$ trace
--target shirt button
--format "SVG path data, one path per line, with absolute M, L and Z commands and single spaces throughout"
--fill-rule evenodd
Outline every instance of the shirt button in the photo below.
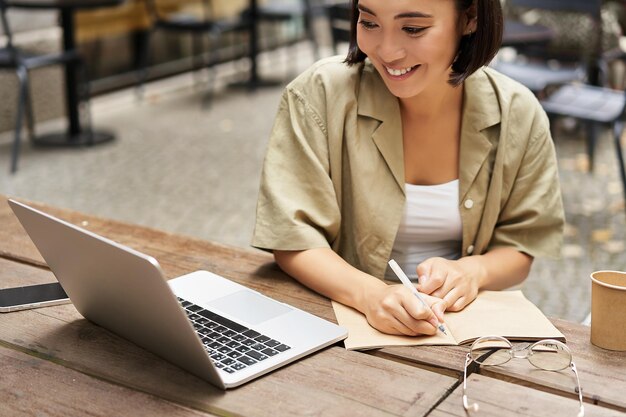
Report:
M 467 254 L 471 255 L 473 253 L 474 249 L 474 245 L 469 245 L 467 248 Z
M 472 199 L 467 199 L 466 201 L 465 199 L 464 206 L 465 208 L 470 209 L 473 207 L 474 203 Z

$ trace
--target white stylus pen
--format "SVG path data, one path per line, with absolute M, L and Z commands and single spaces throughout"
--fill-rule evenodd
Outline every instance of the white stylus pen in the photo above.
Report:
M 409 288 L 411 291 L 418 299 L 423 305 L 426 309 L 431 310 L 430 308 L 423 298 L 409 279 L 400 267 L 395 260 L 391 259 L 388 263 L 393 271 L 397 276 L 405 287 Z M 447 334 L 443 325 L 438 321 L 438 328 L 442 333 Z

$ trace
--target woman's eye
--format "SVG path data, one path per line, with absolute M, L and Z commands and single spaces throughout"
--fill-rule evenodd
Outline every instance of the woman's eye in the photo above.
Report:
M 376 24 L 370 21 L 365 20 L 361 19 L 358 23 L 365 29 L 370 30 L 376 28 L 377 26 Z
M 417 35 L 421 33 L 427 29 L 426 27 L 419 27 L 407 26 L 409 27 L 404 27 L 403 29 L 407 34 L 412 35 Z

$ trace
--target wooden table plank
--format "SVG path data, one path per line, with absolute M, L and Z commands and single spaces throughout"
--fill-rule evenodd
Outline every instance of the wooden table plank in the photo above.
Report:
M 615 408 L 626 412 L 626 352 L 616 352 L 596 347 L 590 343 L 590 327 L 557 319 L 553 319 L 553 323 L 566 335 L 568 346 L 572 352 L 574 362 L 578 369 L 585 400 L 597 404 L 611 408 Z M 526 360 L 513 360 L 502 367 L 482 367 L 479 373 L 492 377 L 529 385 L 534 384 L 542 386 L 546 389 L 568 394 L 573 392 L 572 380 L 559 372 L 537 372 Z
M 335 321 L 334 315 L 327 299 L 295 282 L 281 271 L 273 262 L 271 255 L 260 251 L 236 248 L 170 234 L 152 229 L 98 218 L 66 210 L 37 205 L 52 214 L 153 256 L 159 260 L 166 274 L 170 278 L 199 269 L 206 269 L 224 276 L 279 300 L 311 312 L 328 320 Z M 589 343 L 589 327 L 554 319 L 556 325 L 566 336 L 581 375 L 586 401 L 626 410 L 626 402 L 621 393 L 626 392 L 626 353 L 612 352 L 597 348 Z M 392 347 L 370 352 L 380 358 L 409 364 L 458 378 L 462 370 L 467 346 L 455 347 L 437 347 Z M 8 227 L 0 232 L 9 238 L 0 242 L 0 254 L 35 263 L 43 262 L 7 205 L 0 202 L 0 224 Z M 572 388 L 554 375 L 546 374 L 540 377 L 532 373 L 523 361 L 514 361 L 508 367 L 482 370 L 483 374 L 527 385 L 537 384 L 547 389 L 569 393 Z
M 82 318 L 71 304 L 3 314 L 0 321 L 0 344 L 64 366 L 71 369 L 124 387 L 143 392 L 195 409 L 219 415 L 232 414 L 263 416 L 285 416 L 330 414 L 337 415 L 423 415 L 455 385 L 456 379 L 399 363 L 356 352 L 350 352 L 341 347 L 332 347 L 290 365 L 234 390 L 224 392 L 133 344 Z M 0 259 L 0 282 L 14 282 L 17 277 L 27 277 L 32 280 L 50 279 L 48 272 L 31 266 Z
M 270 254 L 257 250 L 237 248 L 171 234 L 148 228 L 99 218 L 67 210 L 50 207 L 41 204 L 31 203 L 35 206 L 65 220 L 157 258 L 167 276 L 171 278 L 200 269 L 205 269 L 226 277 L 256 290 L 268 296 L 302 309 L 333 322 L 337 322 L 328 298 L 323 297 L 298 283 L 281 271 L 274 262 Z M 438 347 L 393 347 L 370 352 L 385 358 L 407 363 L 412 363 L 430 370 L 456 377 L 460 375 L 467 347 Z M 10 224 L 11 240 L 0 244 L 0 253 L 3 251 L 9 256 L 38 264 L 45 264 L 28 237 L 19 224 L 9 207 L 0 203 L 0 221 Z
M 24 264 L 4 258 L 0 258 L 0 271 L 2 271 L 0 278 L 0 288 L 8 288 L 21 286 L 43 284 L 57 281 L 54 275 L 49 269 L 38 267 L 34 267 L 28 264 Z
M 45 264 L 41 256 L 33 244 L 8 205 L 4 196 L 0 195 L 0 231 L 1 235 L 0 242 L 0 256 L 24 260 L 42 265 Z
M 475 415 L 484 416 L 502 417 L 511 416 L 576 416 L 579 409 L 579 400 L 572 398 L 568 398 L 542 391 L 475 374 L 469 377 L 467 394 L 470 403 L 475 402 L 479 404 L 479 412 Z M 454 392 L 431 413 L 428 417 L 447 417 L 451 416 L 466 417 L 462 402 L 462 386 L 459 386 Z M 624 413 L 590 404 L 585 403 L 585 416 L 609 417 L 624 416 Z
M 449 375 L 458 378 L 462 375 L 465 358 L 466 354 L 469 350 L 469 345 L 463 345 L 459 346 L 415 346 L 387 347 L 371 353 L 377 356 L 406 363 L 412 363 L 413 365 L 439 373 Z
M 164 232 L 158 230 L 100 218 L 40 204 L 32 203 L 36 207 L 62 219 L 154 257 L 158 260 L 167 278 L 171 278 L 200 269 L 208 270 L 250 287 L 269 296 L 303 309 L 331 321 L 335 319 L 329 300 L 301 285 L 285 274 L 276 266 L 271 255 L 259 250 L 237 248 Z M 0 256 L 43 266 L 45 262 L 5 201 L 0 201 L 0 222 L 2 226 L 0 244 Z
M 622 394 L 626 392 L 626 352 L 615 352 L 596 347 L 590 343 L 590 327 L 558 319 L 550 319 L 566 337 L 568 346 L 572 352 L 574 361 L 579 371 L 585 401 L 621 410 L 626 411 L 626 397 Z M 463 372 L 465 353 L 469 350 L 468 346 L 451 347 L 442 350 L 441 347 L 401 347 L 385 348 L 376 353 L 379 356 L 414 364 L 423 368 L 450 375 L 459 375 Z M 481 374 L 521 384 L 542 386 L 544 390 L 548 390 L 569 396 L 573 391 L 570 378 L 564 378 L 558 373 L 536 373 L 534 367 L 526 361 L 512 361 L 501 367 L 480 368 Z
M 0 415 L 13 417 L 43 415 L 58 416 L 128 416 L 140 414 L 158 417 L 190 417 L 213 416 L 213 414 L 196 411 L 164 400 L 154 396 L 103 381 L 83 374 L 43 359 L 4 347 L 0 341 L 0 397 Z

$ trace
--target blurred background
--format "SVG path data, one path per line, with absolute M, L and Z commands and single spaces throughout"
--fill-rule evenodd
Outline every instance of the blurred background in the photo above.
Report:
M 349 8 L 346 2 L 309 0 L 0 0 L 3 19 L 0 41 L 0 193 L 235 246 L 247 247 L 251 238 L 260 170 L 283 86 L 319 58 L 347 52 Z M 597 269 L 626 270 L 625 242 L 626 221 L 624 164 L 621 158 L 624 105 L 625 0 L 506 0 L 503 48 L 491 65 L 526 85 L 535 93 L 550 116 L 558 158 L 567 223 L 561 260 L 537 260 L 523 290 L 547 315 L 580 322 L 588 319 L 590 294 L 589 274 Z

